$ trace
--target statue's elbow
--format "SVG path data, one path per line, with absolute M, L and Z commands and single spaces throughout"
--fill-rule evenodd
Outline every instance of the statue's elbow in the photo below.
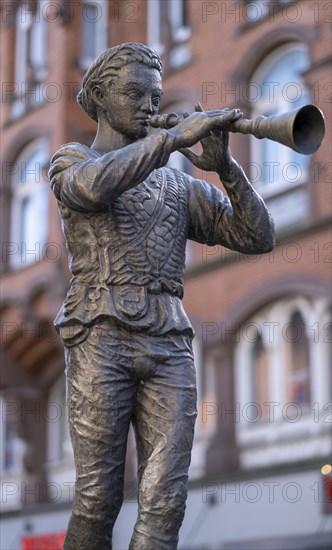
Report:
M 275 240 L 272 240 L 267 242 L 265 247 L 264 248 L 263 253 L 269 253 L 274 250 L 275 244 Z
M 276 243 L 276 235 L 275 226 L 273 222 L 272 222 L 270 226 L 270 229 L 264 234 L 263 243 L 263 249 L 262 253 L 267 253 L 271 252 L 274 248 Z
M 266 254 L 270 252 L 274 249 L 276 242 L 276 235 L 275 226 L 271 217 L 267 223 L 261 225 L 258 232 L 252 235 L 252 254 Z

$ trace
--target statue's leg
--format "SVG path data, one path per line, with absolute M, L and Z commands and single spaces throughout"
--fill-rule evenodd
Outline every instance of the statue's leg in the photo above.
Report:
M 129 377 L 125 362 L 121 355 L 120 343 L 110 323 L 105 322 L 91 328 L 88 338 L 83 342 L 66 350 L 67 396 L 70 430 L 74 451 L 76 470 L 76 484 L 72 516 L 68 528 L 64 546 L 65 550 L 108 550 L 112 548 L 112 530 L 123 500 L 124 471 L 127 436 L 133 412 L 135 396 L 135 384 Z
M 152 375 L 143 380 L 138 387 L 134 423 L 138 451 L 139 503 L 139 512 L 129 550 L 173 550 L 177 548 L 179 530 L 183 520 L 187 495 L 187 484 L 196 415 L 196 391 L 195 374 L 191 344 L 191 339 L 184 336 L 173 335 L 167 337 L 150 339 L 150 358 L 157 358 Z

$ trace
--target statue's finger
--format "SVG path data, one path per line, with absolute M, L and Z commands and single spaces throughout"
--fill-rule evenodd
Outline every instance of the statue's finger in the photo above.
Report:
M 231 121 L 234 122 L 238 120 L 243 116 L 243 112 L 238 109 L 236 109 L 236 113 L 235 113 L 234 117 L 232 117 Z
M 221 137 L 223 145 L 224 148 L 228 148 L 229 142 L 229 132 L 225 131 L 222 131 L 221 133 Z
M 212 129 L 211 131 L 211 135 L 215 137 L 219 137 L 221 136 L 221 132 L 223 132 L 219 129 Z
M 231 120 L 235 115 L 236 117 L 236 109 L 231 109 L 231 110 L 224 115 L 224 116 L 227 120 Z
M 203 109 L 201 104 L 198 100 L 195 104 L 195 111 L 198 112 L 203 112 Z
M 218 115 L 228 115 L 230 111 L 227 107 L 226 109 L 209 109 L 205 112 L 207 112 Z
M 179 152 L 185 156 L 190 162 L 196 166 L 196 167 L 201 168 L 199 155 L 198 155 L 189 149 L 187 148 L 182 148 L 184 149 L 179 149 Z

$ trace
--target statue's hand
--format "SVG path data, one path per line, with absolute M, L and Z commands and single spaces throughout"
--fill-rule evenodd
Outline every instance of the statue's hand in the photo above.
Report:
M 180 123 L 169 129 L 168 132 L 173 138 L 173 150 L 175 151 L 187 148 L 192 146 L 198 142 L 202 142 L 203 139 L 211 135 L 211 132 L 219 132 L 222 130 L 229 128 L 229 124 L 239 118 L 239 110 L 235 109 L 231 110 L 227 109 L 221 110 L 214 110 L 204 111 L 198 102 L 195 108 L 195 112 L 191 114 L 185 113 L 183 118 Z
M 224 109 L 219 112 L 222 116 L 223 122 L 222 126 L 223 130 L 221 131 L 217 129 L 211 131 L 209 135 L 200 140 L 202 147 L 202 154 L 198 155 L 187 148 L 179 150 L 183 155 L 198 168 L 208 172 L 212 171 L 217 172 L 222 179 L 228 179 L 228 175 L 237 165 L 236 161 L 233 159 L 229 148 L 229 134 L 227 130 L 227 126 L 232 123 L 241 118 L 243 113 L 238 109 Z M 203 110 L 199 102 L 195 107 L 195 111 L 202 112 Z

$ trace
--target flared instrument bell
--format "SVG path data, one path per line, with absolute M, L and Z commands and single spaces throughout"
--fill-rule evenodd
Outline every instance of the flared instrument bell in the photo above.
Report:
M 309 155 L 315 152 L 320 146 L 324 137 L 325 129 L 324 116 L 320 109 L 313 105 L 307 105 L 289 112 L 266 117 L 260 116 L 253 120 L 240 119 L 240 120 L 231 125 L 230 131 L 233 132 L 253 135 L 259 139 L 266 138 L 277 142 L 289 147 L 295 151 L 305 155 Z

